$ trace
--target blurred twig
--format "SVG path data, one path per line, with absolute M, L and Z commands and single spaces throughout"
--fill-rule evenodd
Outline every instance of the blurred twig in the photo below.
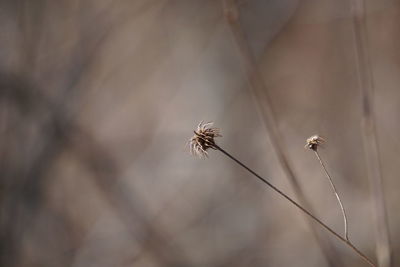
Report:
M 267 89 L 252 54 L 243 32 L 239 19 L 239 11 L 235 0 L 222 0 L 224 15 L 228 25 L 233 35 L 233 38 L 238 48 L 241 58 L 247 79 L 250 85 L 249 88 L 254 101 L 257 106 L 264 124 L 267 130 L 268 137 L 270 138 L 274 151 L 283 170 L 290 182 L 300 202 L 309 210 L 313 213 L 311 206 L 304 193 L 300 185 L 291 165 L 288 159 L 287 152 L 281 141 L 281 134 L 278 128 L 272 106 L 267 93 Z M 315 227 L 308 218 L 307 220 L 314 236 L 330 266 L 340 266 L 339 258 L 335 256 L 337 254 L 335 248 L 331 245 L 329 240 L 324 240 L 320 235 Z
M 25 155 L 19 157 L 26 159 L 27 166 L 20 166 L 22 159 L 14 160 L 15 164 L 7 166 L 3 160 L 0 164 L 2 176 L 1 191 L 7 192 L 0 199 L 2 213 L 0 218 L 1 236 L 0 248 L 5 249 L 0 258 L 0 266 L 15 266 L 25 259 L 20 241 L 31 231 L 29 224 L 34 222 L 40 212 L 45 209 L 45 190 L 49 182 L 47 173 L 62 151 L 70 148 L 80 161 L 93 175 L 88 175 L 93 179 L 105 198 L 110 203 L 125 226 L 132 239 L 140 240 L 141 249 L 163 266 L 190 266 L 190 261 L 176 245 L 170 245 L 172 238 L 156 222 L 151 220 L 138 196 L 127 191 L 128 187 L 120 178 L 120 167 L 110 153 L 85 129 L 76 123 L 72 114 L 76 112 L 78 96 L 85 90 L 79 90 L 79 84 L 89 73 L 99 55 L 102 45 L 123 22 L 134 19 L 159 1 L 146 1 L 133 12 L 130 7 L 113 20 L 99 28 L 99 23 L 103 24 L 107 14 L 117 1 L 113 1 L 96 16 L 96 25 L 91 21 L 82 20 L 82 30 L 77 42 L 71 53 L 67 67 L 60 74 L 59 84 L 51 90 L 52 98 L 46 94 L 46 84 L 39 88 L 32 85 L 36 77 L 34 73 L 44 75 L 36 66 L 40 39 L 36 34 L 41 33 L 46 10 L 39 4 L 35 6 L 37 14 L 32 14 L 27 2 L 24 0 L 16 7 L 22 32 L 23 48 L 27 49 L 20 58 L 22 67 L 19 75 L 0 73 L 0 102 L 6 101 L 22 115 L 24 121 L 30 122 L 28 126 L 20 121 L 12 121 L 13 125 L 6 125 L 6 130 L 18 134 L 17 130 L 24 133 L 29 125 L 39 126 L 41 122 L 38 118 L 45 117 L 38 139 L 40 150 L 35 152 L 35 156 Z M 10 150 L 22 151 L 20 143 L 15 143 Z M 141 232 L 132 229 L 133 223 L 140 226 Z M 2 147 L 1 154 L 8 149 Z M 74 251 L 68 259 L 74 258 Z M 31 23 L 37 19 L 40 23 Z M 146 147 L 144 139 L 142 149 Z M 50 78 L 44 76 L 44 81 Z M 80 248 L 73 248 L 75 252 Z M 17 142 L 20 136 L 16 135 Z M 15 130 L 13 124 L 18 126 Z
M 83 165 L 92 173 L 91 177 L 126 227 L 127 231 L 132 237 L 141 241 L 142 249 L 154 255 L 153 259 L 158 261 L 164 266 L 174 266 L 179 265 L 190 266 L 190 261 L 178 247 L 169 245 L 172 239 L 156 222 L 151 220 L 138 196 L 127 191 L 128 187 L 120 177 L 120 168 L 111 154 L 93 136 L 66 114 L 63 106 L 38 91 L 30 88 L 28 83 L 23 83 L 18 76 L 0 76 L 0 99 L 6 99 L 25 110 L 24 114 L 36 122 L 36 114 L 48 114 L 49 118 L 43 130 L 46 135 L 40 135 L 44 143 L 43 147 L 34 158 L 28 158 L 28 164 L 22 172 L 16 171 L 9 167 L 1 169 L 9 174 L 9 179 L 13 190 L 7 195 L 6 202 L 2 201 L 3 210 L 8 212 L 6 224 L 2 225 L 2 241 L 0 246 L 7 248 L 7 257 L 1 257 L 0 262 L 6 266 L 12 266 L 17 265 L 21 250 L 20 241 L 29 229 L 26 224 L 33 220 L 39 211 L 44 205 L 44 189 L 49 181 L 46 173 L 61 151 L 68 149 L 72 151 Z M 142 231 L 139 233 L 131 228 L 135 224 L 139 224 Z
M 365 5 L 364 0 L 350 0 L 353 19 L 353 28 L 354 44 L 358 82 L 362 95 L 362 101 L 363 113 L 362 124 L 363 142 L 366 158 L 369 179 L 371 187 L 371 192 L 373 200 L 373 209 L 375 224 L 376 252 L 378 260 L 379 266 L 383 267 L 387 267 L 391 266 L 391 251 L 388 222 L 387 221 L 386 207 L 384 199 L 382 170 L 380 161 L 378 137 L 376 125 L 376 116 L 374 108 L 374 85 L 373 74 L 370 61 L 368 49 L 367 29 L 365 18 Z

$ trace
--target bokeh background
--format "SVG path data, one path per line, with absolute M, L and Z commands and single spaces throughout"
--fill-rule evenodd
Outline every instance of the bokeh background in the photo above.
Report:
M 367 266 L 349 248 L 308 220 L 297 209 L 218 151 L 211 151 L 209 160 L 200 160 L 189 155 L 186 144 L 200 120 L 213 121 L 223 132 L 217 143 L 294 198 L 301 200 L 295 191 L 301 190 L 315 214 L 339 233 L 343 234 L 343 222 L 336 200 L 313 153 L 304 149 L 305 138 L 317 133 L 325 137 L 327 143 L 320 152 L 332 175 L 347 210 L 352 243 L 377 262 L 373 186 L 368 177 L 368 163 L 363 142 L 363 91 L 361 79 L 369 79 L 374 93 L 370 100 L 373 107 L 387 216 L 393 260 L 380 266 L 396 266 L 400 260 L 399 167 L 400 55 L 400 2 L 392 0 L 366 0 L 362 15 L 362 27 L 357 27 L 350 0 L 246 0 L 221 2 L 217 0 L 0 0 L 0 266 L 71 266 L 75 267 L 138 266 L 142 267 L 304 266 Z M 277 156 L 275 142 L 279 142 L 296 180 L 296 190 Z M 274 125 L 269 125 L 265 110 L 273 111 Z M 360 48 L 365 48 L 366 63 L 356 56 Z M 361 28 L 367 37 L 357 44 L 357 35 Z M 240 38 L 233 32 L 238 25 L 241 30 Z

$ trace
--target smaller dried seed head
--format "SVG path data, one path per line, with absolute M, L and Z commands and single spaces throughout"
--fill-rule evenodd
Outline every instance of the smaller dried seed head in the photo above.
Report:
M 319 148 L 318 147 L 324 143 L 325 143 L 325 141 L 321 136 L 317 135 L 314 135 L 312 136 L 306 140 L 306 145 L 305 147 L 315 151 Z
M 208 157 L 208 153 L 207 150 L 211 148 L 213 149 L 217 149 L 214 138 L 217 137 L 221 137 L 220 130 L 217 128 L 210 127 L 213 125 L 213 122 L 209 122 L 205 123 L 201 121 L 194 132 L 195 135 L 188 142 L 190 149 L 191 154 L 198 157 L 203 158 Z

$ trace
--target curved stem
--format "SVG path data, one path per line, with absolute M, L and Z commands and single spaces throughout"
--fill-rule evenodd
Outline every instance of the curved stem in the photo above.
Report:
M 217 145 L 215 144 L 212 146 L 227 156 L 249 172 L 271 188 L 279 194 L 290 202 L 305 214 L 309 216 L 313 220 L 349 247 L 360 257 L 371 266 L 377 267 L 368 257 L 359 250 L 348 240 L 344 238 L 328 226 L 299 204 L 294 200 L 287 195 L 264 178 L 262 177 L 233 156 L 226 151 Z
M 326 167 L 317 150 L 316 148 L 314 151 L 314 152 L 320 163 L 323 168 L 327 178 L 329 181 L 332 189 L 335 195 L 340 206 L 344 222 L 345 234 L 345 238 L 348 242 L 349 241 L 348 232 L 348 223 L 346 213 L 342 202 L 340 198 L 336 188 L 330 175 Z

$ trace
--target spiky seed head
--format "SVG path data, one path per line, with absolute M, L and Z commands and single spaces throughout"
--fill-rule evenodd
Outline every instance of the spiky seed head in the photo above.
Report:
M 325 143 L 325 141 L 321 136 L 317 135 L 314 135 L 310 137 L 306 140 L 306 145 L 305 147 L 315 151 L 319 148 L 318 147 L 324 143 Z
M 222 137 L 218 128 L 212 128 L 213 122 L 209 122 L 205 123 L 201 121 L 194 132 L 195 135 L 188 142 L 190 149 L 191 154 L 200 158 L 205 158 L 209 156 L 207 150 L 211 148 L 212 149 L 217 149 L 214 138 L 217 137 Z

